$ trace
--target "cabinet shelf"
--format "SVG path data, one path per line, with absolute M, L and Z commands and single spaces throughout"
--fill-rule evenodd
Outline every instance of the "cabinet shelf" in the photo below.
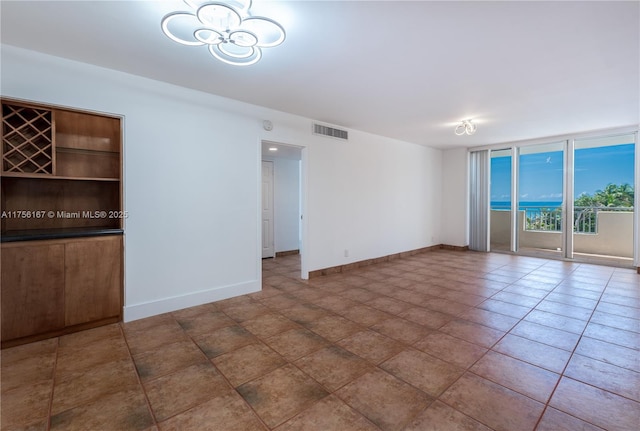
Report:
M 7 172 L 3 172 L 1 175 L 2 178 L 13 178 L 36 179 L 58 180 L 79 181 L 86 181 L 109 182 L 118 182 L 121 180 L 118 178 L 88 177 L 64 176 L 54 176 L 46 174 L 33 174 L 29 173 Z
M 59 145 L 56 145 L 56 151 L 59 152 L 76 153 L 92 155 L 119 155 L 119 152 L 115 151 L 101 150 L 96 150 L 83 148 L 67 147 Z
M 119 118 L 65 109 L 54 109 L 22 102 L 2 100 L 2 174 L 13 174 L 38 177 L 78 178 L 88 180 L 98 179 L 115 180 L 121 178 L 121 127 Z
M 2 193 L 2 209 L 8 216 L 2 218 L 2 233 L 17 230 L 48 229 L 81 229 L 90 228 L 99 229 L 108 228 L 122 228 L 122 218 L 94 218 L 92 214 L 104 212 L 108 215 L 113 214 L 118 215 L 121 210 L 121 184 L 117 181 L 84 181 L 74 178 L 66 179 L 8 177 L 4 177 L 0 186 Z M 28 216 L 35 213 L 41 216 Z

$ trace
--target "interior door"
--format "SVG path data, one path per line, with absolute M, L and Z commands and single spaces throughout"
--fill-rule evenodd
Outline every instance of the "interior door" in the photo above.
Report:
M 275 257 L 274 232 L 274 217 L 273 200 L 274 178 L 274 173 L 273 162 L 269 161 L 262 161 L 262 258 Z

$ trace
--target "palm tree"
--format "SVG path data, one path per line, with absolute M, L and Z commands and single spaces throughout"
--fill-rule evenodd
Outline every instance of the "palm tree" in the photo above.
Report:
M 574 202 L 575 209 L 574 216 L 574 230 L 584 232 L 595 232 L 596 213 L 599 208 L 611 208 L 616 207 L 629 208 L 633 208 L 634 204 L 634 190 L 632 186 L 627 183 L 619 185 L 610 183 L 602 190 L 596 191 L 593 196 L 586 194 L 581 194 Z
M 625 207 L 632 208 L 634 205 L 634 190 L 632 186 L 627 183 L 619 185 L 610 183 L 602 190 L 596 191 L 593 196 L 587 194 L 583 194 L 578 197 L 574 203 L 576 207 Z

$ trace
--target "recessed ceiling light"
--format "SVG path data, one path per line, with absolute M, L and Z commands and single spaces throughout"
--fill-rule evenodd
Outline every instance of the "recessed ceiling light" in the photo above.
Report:
M 270 151 L 278 151 L 278 148 L 274 147 L 270 147 L 269 150 Z

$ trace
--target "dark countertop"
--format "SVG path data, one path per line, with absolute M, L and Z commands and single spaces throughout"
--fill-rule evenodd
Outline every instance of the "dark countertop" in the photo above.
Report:
M 73 228 L 67 229 L 52 229 L 30 230 L 10 231 L 0 234 L 0 242 L 3 243 L 23 241 L 31 241 L 57 239 L 74 238 L 89 237 L 111 235 L 120 235 L 124 234 L 124 229 L 104 228 L 85 228 L 83 229 Z

